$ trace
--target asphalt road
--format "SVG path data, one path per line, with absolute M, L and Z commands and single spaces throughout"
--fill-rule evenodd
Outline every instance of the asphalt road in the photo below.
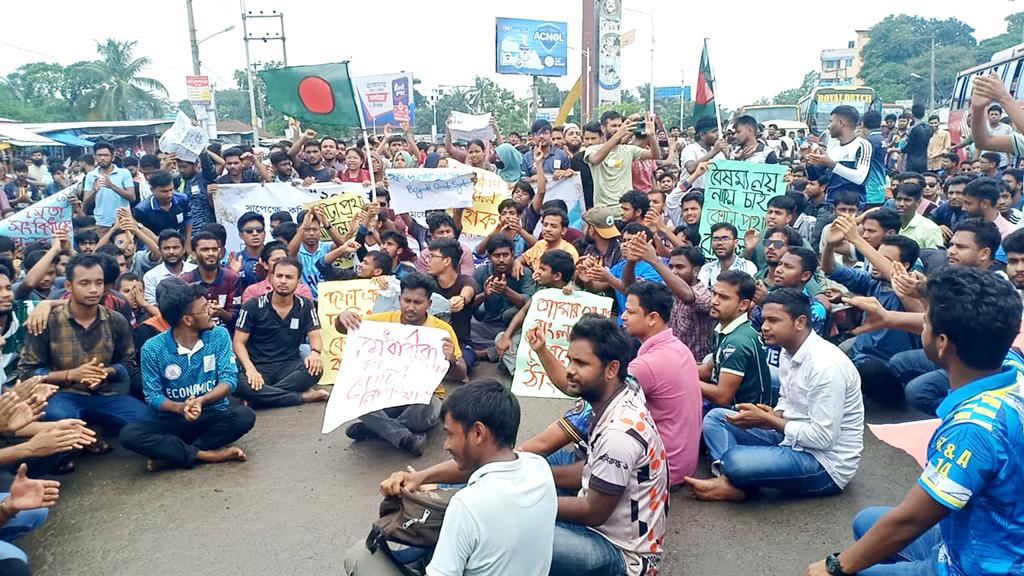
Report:
M 195 469 L 146 473 L 143 458 L 119 448 L 108 455 L 78 458 L 78 472 L 62 478 L 61 500 L 42 529 L 18 541 L 29 555 L 37 576 L 176 575 L 180 574 L 255 575 L 336 575 L 346 549 L 366 536 L 380 500 L 376 485 L 390 472 L 409 464 L 427 466 L 445 457 L 440 427 L 430 433 L 425 456 L 415 460 L 376 441 L 354 445 L 340 429 L 328 435 L 320 435 L 323 404 L 259 412 L 256 428 L 239 442 L 250 458 L 247 462 L 199 466 Z M 682 491 L 671 496 L 669 526 L 662 575 L 801 575 L 806 565 L 851 542 L 850 522 L 857 511 L 869 505 L 899 503 L 920 471 L 908 455 L 880 443 L 867 430 L 861 469 L 845 493 L 832 498 L 796 500 L 765 493 L 743 504 L 699 503 Z M 568 401 L 524 398 L 520 441 L 543 429 L 568 406 Z M 922 417 L 916 414 L 891 412 L 869 404 L 867 419 L 874 424 Z M 493 375 L 493 365 L 486 365 L 479 375 Z

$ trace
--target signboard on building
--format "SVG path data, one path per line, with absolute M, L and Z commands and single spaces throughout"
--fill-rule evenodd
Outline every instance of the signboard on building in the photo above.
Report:
M 599 90 L 598 103 L 609 102 L 619 103 L 620 99 L 621 75 L 620 63 L 621 43 L 620 27 L 622 12 L 622 0 L 600 0 L 597 13 L 598 23 L 598 40 L 597 81 Z
M 212 94 L 209 76 L 186 75 L 187 94 L 187 98 L 193 105 L 200 104 L 205 106 L 210 104 L 212 100 Z
M 567 72 L 568 45 L 567 23 L 563 22 L 530 20 L 510 18 L 496 18 L 496 72 L 502 74 L 519 74 L 539 76 L 565 76 Z

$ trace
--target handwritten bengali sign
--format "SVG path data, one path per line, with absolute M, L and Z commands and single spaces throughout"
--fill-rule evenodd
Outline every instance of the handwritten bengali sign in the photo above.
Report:
M 398 214 L 427 210 L 471 207 L 473 195 L 473 174 L 466 166 L 455 168 L 432 168 L 390 169 L 385 172 L 389 181 L 390 207 Z
M 782 165 L 729 160 L 717 160 L 711 163 L 705 178 L 704 202 L 700 225 L 701 247 L 706 256 L 713 256 L 711 245 L 711 227 L 720 222 L 728 222 L 737 228 L 741 247 L 743 236 L 747 230 L 753 229 L 759 231 L 765 230 L 765 218 L 768 202 L 771 198 L 785 193 L 786 184 L 783 178 L 788 168 Z
M 318 286 L 318 313 L 321 325 L 321 333 L 323 344 L 323 372 L 320 382 L 323 386 L 335 383 L 344 352 L 346 337 L 335 329 L 335 319 L 342 311 L 354 311 L 365 317 L 372 312 L 379 286 L 370 279 L 356 279 L 352 280 L 321 282 Z
M 374 411 L 392 407 L 428 403 L 449 368 L 443 352 L 443 343 L 448 334 L 442 329 L 420 326 L 413 326 L 396 323 L 364 321 L 356 331 L 349 335 L 343 358 L 344 371 L 338 373 L 336 382 L 325 411 L 322 433 L 329 433 L 344 423 Z
M 496 136 L 491 125 L 492 117 L 490 113 L 475 115 L 456 111 L 452 111 L 449 116 L 447 125 L 454 140 L 460 140 L 469 141 L 475 139 L 483 140 L 485 143 L 493 141 Z
M 318 184 L 308 187 L 297 187 L 285 182 L 268 183 L 220 184 L 214 198 L 214 211 L 218 222 L 225 226 L 228 231 L 226 247 L 227 252 L 238 252 L 242 250 L 243 244 L 236 232 L 238 217 L 247 212 L 253 212 L 263 215 L 268 222 L 271 215 L 279 211 L 286 211 L 291 213 L 294 219 L 307 204 L 339 195 L 365 194 L 365 189 L 361 183 L 346 183 L 342 184 L 330 183 Z M 268 241 L 270 236 L 268 228 Z
M 209 137 L 205 130 L 198 126 L 194 126 L 190 118 L 179 109 L 175 121 L 169 129 L 162 134 L 159 140 L 159 149 L 164 152 L 175 154 L 177 159 L 189 162 L 195 162 L 203 150 L 209 146 Z
M 472 171 L 475 178 L 473 185 L 472 205 L 462 211 L 462 234 L 485 237 L 490 234 L 499 223 L 498 205 L 510 197 L 509 185 L 498 175 L 490 171 L 469 166 L 449 159 L 449 166 Z
M 73 212 L 71 204 L 71 198 L 75 193 L 75 186 L 60 191 L 13 214 L 0 222 L 0 236 L 10 237 L 17 245 L 21 246 L 40 240 L 50 240 L 55 232 L 62 230 L 71 231 L 71 223 Z
M 366 202 L 364 193 L 347 193 L 336 195 L 314 202 L 310 202 L 303 205 L 306 210 L 310 210 L 314 206 L 322 206 L 328 221 L 320 224 L 337 228 L 343 235 L 348 232 L 353 221 L 358 217 L 363 206 Z M 322 240 L 327 241 L 332 239 L 326 226 L 321 226 Z
M 546 335 L 547 347 L 563 365 L 568 365 L 567 355 L 569 334 L 573 326 L 584 314 L 595 313 L 607 317 L 611 316 L 612 299 L 583 291 L 577 291 L 568 296 L 560 289 L 544 289 L 535 293 L 523 324 L 522 335 L 517 352 L 516 367 L 511 390 L 515 395 L 554 398 L 568 398 L 551 383 L 536 354 L 526 341 L 525 334 L 536 326 L 542 326 Z

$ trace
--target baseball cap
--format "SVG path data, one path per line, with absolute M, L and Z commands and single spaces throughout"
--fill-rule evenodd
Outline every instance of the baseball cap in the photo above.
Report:
M 617 204 L 612 206 L 596 207 L 591 209 L 584 213 L 583 218 L 584 222 L 594 228 L 598 235 L 605 239 L 610 239 L 619 237 L 620 233 L 615 224 L 616 219 L 621 213 L 621 208 Z

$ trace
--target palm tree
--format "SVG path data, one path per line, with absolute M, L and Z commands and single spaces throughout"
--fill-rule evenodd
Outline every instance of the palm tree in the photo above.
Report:
M 108 38 L 105 43 L 97 42 L 97 51 L 101 59 L 86 64 L 87 70 L 105 79 L 97 87 L 82 95 L 75 104 L 92 118 L 127 120 L 131 109 L 146 108 L 155 115 L 162 114 L 163 104 L 154 92 L 167 96 L 167 90 L 159 81 L 138 75 L 152 63 L 148 57 L 133 58 L 133 52 L 137 44 L 134 40 L 123 42 Z

